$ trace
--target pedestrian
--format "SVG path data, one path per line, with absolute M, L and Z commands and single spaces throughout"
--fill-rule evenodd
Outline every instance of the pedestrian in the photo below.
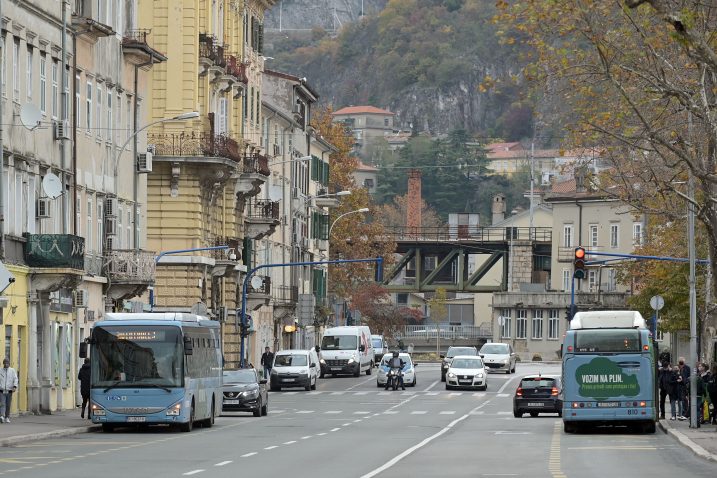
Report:
M 260 363 L 263 367 L 264 378 L 267 379 L 269 378 L 273 365 L 274 357 L 274 353 L 272 353 L 270 347 L 266 346 L 263 354 L 262 355 Z
M 698 363 L 697 371 L 696 384 L 697 408 L 697 420 L 698 424 L 704 424 L 708 422 L 704 418 L 704 407 L 706 391 L 706 386 L 710 379 L 710 373 L 707 364 L 703 363 Z
M 660 400 L 659 404 L 660 408 L 660 419 L 665 419 L 665 399 L 669 396 L 671 411 L 671 420 L 676 420 L 677 386 L 677 377 L 673 369 L 668 361 L 664 360 L 661 367 L 659 369 L 658 378 L 658 382 L 660 394 Z
M 78 374 L 78 379 L 80 382 L 80 390 L 82 398 L 81 418 L 84 418 L 85 408 L 87 405 L 87 418 L 91 419 L 89 403 L 90 395 L 90 358 L 85 358 L 83 363 Z
M 687 420 L 690 414 L 689 405 L 689 391 L 690 369 L 689 367 L 685 365 L 685 357 L 680 357 L 678 361 L 677 381 L 678 385 L 678 420 Z
M 18 376 L 16 370 L 9 366 L 10 362 L 8 358 L 3 359 L 3 368 L 0 368 L 0 423 L 10 423 L 10 418 L 9 418 L 12 400 L 12 394 L 17 390 L 18 384 Z
M 711 369 L 710 378 L 706 385 L 706 389 L 709 400 L 712 406 L 711 415 L 711 423 L 717 425 L 717 363 L 713 363 Z

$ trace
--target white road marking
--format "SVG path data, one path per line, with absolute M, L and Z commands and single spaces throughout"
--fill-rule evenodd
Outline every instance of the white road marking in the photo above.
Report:
M 340 430 L 340 428 L 338 427 L 337 428 L 333 428 L 332 430 L 329 431 L 334 432 Z
M 402 394 L 404 396 L 410 396 L 415 394 L 417 392 L 409 391 L 403 391 Z
M 440 394 L 440 392 L 430 392 L 425 395 L 432 396 L 436 396 Z
M 274 414 L 284 413 L 286 411 L 284 410 L 270 410 L 269 413 Z
M 475 411 L 477 412 L 472 412 L 469 414 L 474 415 L 483 415 L 484 413 L 484 411 Z
M 252 452 L 248 453 L 240 456 L 243 457 L 250 457 L 257 454 L 257 452 Z
M 505 382 L 505 384 L 498 390 L 498 394 L 502 394 L 507 387 L 512 381 L 514 379 L 519 377 L 516 375 Z
M 462 392 L 453 392 L 448 395 L 452 396 L 461 396 L 462 394 Z
M 289 441 L 282 443 L 285 445 L 289 445 L 293 444 L 297 442 L 296 440 L 291 440 L 293 441 Z
M 345 391 L 334 391 L 336 392 L 331 392 L 331 395 L 342 395 L 346 393 Z
M 477 392 L 472 395 L 475 397 L 476 397 L 480 398 L 486 396 L 486 394 L 485 393 Z
M 358 391 L 360 392 L 355 392 L 355 395 L 367 395 L 371 392 L 367 391 Z
M 496 413 L 498 414 L 496 415 L 511 415 L 512 413 L 513 412 L 504 411 L 500 411 Z
M 352 386 L 347 388 L 347 390 L 351 390 L 362 385 L 371 381 L 375 380 L 373 377 L 372 378 L 366 379 L 366 380 Z
M 312 438 L 312 435 L 307 436 L 301 437 L 302 440 L 306 440 L 307 439 Z
M 397 414 L 400 412 L 393 410 L 386 410 L 388 411 L 384 411 L 383 414 L 387 414 L 394 415 L 392 414 Z
M 502 398 L 508 397 L 511 395 L 509 394 L 503 393 L 499 393 L 498 392 L 497 397 Z
M 232 463 L 232 461 L 224 461 L 219 463 L 218 463 L 213 466 L 218 467 L 224 466 L 228 464 Z
M 412 411 L 411 414 L 414 415 L 423 415 L 427 413 L 427 411 Z
M 456 413 L 455 411 L 441 411 L 440 414 L 443 415 L 452 415 Z
M 310 414 L 315 412 L 312 410 L 303 410 L 295 412 L 298 414 Z
M 321 432 L 323 433 L 318 433 L 317 436 L 323 436 L 328 434 L 325 432 Z
M 415 451 L 423 447 L 435 439 L 441 436 L 451 430 L 456 425 L 470 416 L 471 413 L 476 411 L 489 403 L 491 401 L 489 400 L 479 405 L 469 412 L 451 422 L 441 430 L 425 439 L 419 443 L 409 448 L 383 465 L 364 475 L 360 478 L 371 478 L 381 473 L 390 468 L 403 459 L 411 454 Z
M 338 414 L 342 413 L 342 411 L 332 410 L 328 411 L 326 411 L 325 414 Z
M 295 391 L 292 391 L 288 392 L 284 392 L 283 395 L 295 395 L 299 392 Z
M 350 423 L 345 423 L 341 425 L 344 427 L 349 426 L 352 424 Z
M 317 395 L 323 393 L 323 391 L 312 391 L 307 394 L 309 395 Z
M 392 393 L 387 391 L 386 391 L 382 391 L 377 394 L 379 395 L 389 395 Z
M 423 392 L 426 392 L 430 390 L 441 381 L 437 380 L 432 383 L 425 389 L 424 388 Z
M 279 447 L 277 446 L 268 446 L 270 447 L 265 447 L 264 450 L 271 450 Z
M 352 423 L 358 423 L 362 421 L 362 419 L 357 419 L 352 421 L 354 422 Z
M 204 471 L 206 471 L 203 469 L 199 469 L 184 473 L 183 474 L 184 476 L 188 476 L 203 472 Z
M 368 415 L 372 412 L 366 411 L 356 411 L 352 414 L 357 415 Z

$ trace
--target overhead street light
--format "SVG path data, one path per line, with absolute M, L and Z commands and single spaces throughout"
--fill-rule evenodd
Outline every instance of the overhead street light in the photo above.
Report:
M 329 233 L 328 235 L 330 238 L 332 230 L 335 224 L 342 218 L 348 215 L 356 213 L 364 213 L 369 212 L 369 208 L 364 208 L 359 209 L 347 212 L 340 215 L 334 220 L 329 229 Z

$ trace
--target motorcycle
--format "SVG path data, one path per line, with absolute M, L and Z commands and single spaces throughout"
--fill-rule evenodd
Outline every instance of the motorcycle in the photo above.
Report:
M 396 389 L 397 391 L 400 385 L 404 389 L 406 388 L 402 384 L 403 371 L 399 368 L 391 368 L 387 374 L 387 388 L 391 388 L 395 391 Z

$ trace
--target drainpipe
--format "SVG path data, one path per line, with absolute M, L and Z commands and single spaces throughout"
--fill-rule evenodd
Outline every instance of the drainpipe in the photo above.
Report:
M 62 0 L 62 17 L 61 62 L 61 121 L 65 121 L 68 117 L 67 104 L 68 99 L 66 90 L 68 73 L 67 72 L 67 42 L 66 38 L 67 34 L 67 9 L 69 4 L 69 0 Z M 67 177 L 66 164 L 66 145 L 64 139 L 60 139 L 60 153 L 62 176 L 62 216 L 61 221 L 63 234 L 68 234 L 68 219 L 67 217 L 68 211 Z
M 3 101 L 0 100 L 0 260 L 3 260 L 5 256 L 5 245 L 4 236 L 5 230 L 4 226 L 5 222 L 4 211 L 4 197 L 5 193 L 4 176 L 4 155 L 3 132 Z M 5 37 L 0 24 L 0 65 L 4 66 L 4 49 Z M 2 97 L 3 84 L 0 80 L 0 98 Z M 2 17 L 2 1 L 0 0 L 0 20 Z

